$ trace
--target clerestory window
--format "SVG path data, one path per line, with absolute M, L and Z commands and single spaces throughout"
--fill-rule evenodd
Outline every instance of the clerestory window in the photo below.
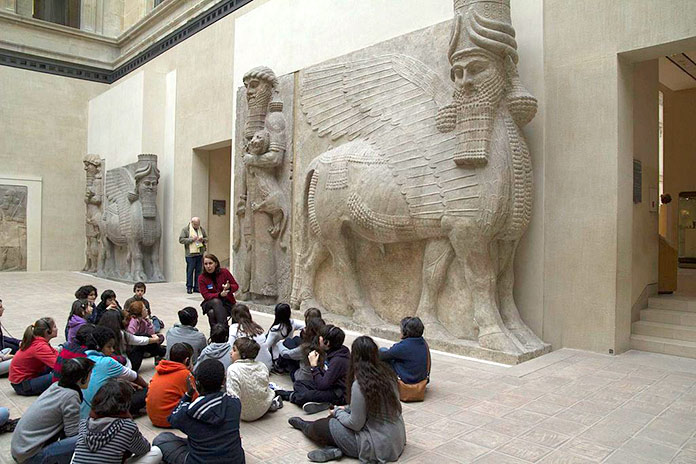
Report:
M 81 0 L 34 0 L 33 5 L 33 17 L 41 20 L 80 29 L 80 14 Z

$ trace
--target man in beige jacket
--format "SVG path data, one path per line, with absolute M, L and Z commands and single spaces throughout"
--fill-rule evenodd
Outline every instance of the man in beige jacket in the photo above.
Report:
M 198 284 L 198 277 L 202 270 L 203 257 L 205 253 L 208 239 L 206 232 L 200 224 L 200 218 L 194 216 L 188 225 L 183 228 L 179 237 L 179 242 L 184 245 L 185 253 L 187 282 L 186 280 L 187 293 L 190 294 L 194 292 L 199 293 Z

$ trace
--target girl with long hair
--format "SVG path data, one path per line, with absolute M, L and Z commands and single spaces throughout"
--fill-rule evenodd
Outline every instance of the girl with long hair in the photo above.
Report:
M 306 327 L 301 331 L 300 338 L 300 344 L 293 348 L 288 348 L 285 343 L 278 344 L 279 352 L 282 359 L 293 361 L 297 363 L 297 368 L 290 371 L 290 376 L 293 382 L 300 380 L 304 381 L 308 381 L 312 380 L 311 367 L 308 360 L 308 354 L 312 351 L 318 351 L 323 358 L 324 354 L 319 345 L 318 339 L 321 329 L 326 325 L 324 320 L 320 317 L 313 317 L 306 320 Z M 320 359 L 318 364 L 323 365 L 323 359 Z
M 280 356 L 280 349 L 279 345 L 292 336 L 296 330 L 304 329 L 305 325 L 302 321 L 297 321 L 291 318 L 291 307 L 286 303 L 277 303 L 274 309 L 274 320 L 266 335 L 266 343 L 271 349 L 272 356 L 274 367 L 277 372 L 287 372 L 293 366 L 287 365 Z
M 52 370 L 55 364 L 58 353 L 50 344 L 50 340 L 57 336 L 57 328 L 53 319 L 45 316 L 26 328 L 19 350 L 12 359 L 9 374 L 9 380 L 17 395 L 30 396 L 40 395 L 52 384 Z
M 137 372 L 140 368 L 145 354 L 148 353 L 158 357 L 164 357 L 166 353 L 166 348 L 162 346 L 160 338 L 155 334 L 149 337 L 133 335 L 126 330 L 126 324 L 121 311 L 108 311 L 102 316 L 98 325 L 110 328 L 114 333 L 116 338 L 115 349 L 116 354 L 122 356 L 126 356 L 129 362 L 124 364 Z
M 211 329 L 216 324 L 223 324 L 227 326 L 227 319 L 236 301 L 233 294 L 240 287 L 228 269 L 221 267 L 219 260 L 214 254 L 205 254 L 203 261 L 203 271 L 198 278 L 198 288 L 205 301 L 201 302 L 202 312 L 208 316 Z
M 360 336 L 353 342 L 351 350 L 351 360 L 346 383 L 352 387 L 346 392 L 350 408 L 338 407 L 332 410 L 330 417 L 311 422 L 295 417 L 289 419 L 290 425 L 301 431 L 309 438 L 324 447 L 307 453 L 309 460 L 315 462 L 323 462 L 340 458 L 344 455 L 358 459 L 362 462 L 389 462 L 398 460 L 405 446 L 406 435 L 398 393 L 397 380 L 394 371 L 378 358 L 378 347 L 369 336 Z
M 87 299 L 78 299 L 73 302 L 66 326 L 65 330 L 66 334 L 66 341 L 69 343 L 73 343 L 78 329 L 83 325 L 87 323 L 87 319 L 92 314 L 92 309 Z
M 264 330 L 260 325 L 253 321 L 249 308 L 244 304 L 238 303 L 233 306 L 231 319 L 232 323 L 229 330 L 229 342 L 232 346 L 237 338 L 246 337 L 253 339 L 259 344 L 260 348 L 259 352 L 255 360 L 263 363 L 270 371 L 273 365 L 271 354 L 269 347 L 266 342 L 267 337 L 264 334 Z

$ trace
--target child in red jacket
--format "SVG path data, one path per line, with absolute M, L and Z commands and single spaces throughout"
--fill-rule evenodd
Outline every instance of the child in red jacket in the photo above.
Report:
M 53 319 L 45 316 L 26 328 L 19 350 L 12 359 L 9 375 L 9 381 L 17 394 L 25 396 L 34 396 L 42 394 L 52 383 L 52 371 L 59 353 L 48 342 L 57 336 L 57 328 Z
M 186 343 L 175 343 L 170 350 L 170 360 L 162 360 L 155 368 L 156 372 L 150 383 L 146 399 L 147 413 L 153 425 L 159 427 L 171 428 L 167 418 L 178 404 L 182 396 L 187 390 L 187 378 L 190 384 L 194 384 L 194 379 L 190 371 L 193 352 L 192 346 Z

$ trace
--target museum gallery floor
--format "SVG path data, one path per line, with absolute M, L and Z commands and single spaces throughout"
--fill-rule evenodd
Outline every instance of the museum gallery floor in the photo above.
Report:
M 612 356 L 562 349 L 536 359 L 511 367 L 439 353 L 433 353 L 432 379 L 425 403 L 403 405 L 408 443 L 401 461 L 445 464 L 449 462 L 508 463 L 538 462 L 545 463 L 686 463 L 696 461 L 696 360 L 634 351 Z M 131 286 L 78 273 L 64 272 L 37 273 L 3 273 L 0 277 L 1 296 L 6 309 L 2 322 L 11 335 L 19 336 L 25 327 L 41 316 L 52 315 L 62 329 L 76 288 L 89 282 L 100 290 L 113 288 L 122 302 L 130 295 Z M 306 454 L 314 446 L 287 424 L 287 418 L 303 412 L 291 403 L 253 423 L 243 423 L 241 431 L 247 462 L 306 463 Z M 149 284 L 147 294 L 155 313 L 170 327 L 176 320 L 176 311 L 186 305 L 199 306 L 199 296 L 186 295 L 183 283 Z M 5 378 L 0 380 L 0 405 L 9 406 L 12 417 L 18 417 L 35 399 L 17 396 Z M 10 433 L 0 436 L 0 463 L 10 463 Z M 146 416 L 136 420 L 144 435 L 151 440 L 160 431 L 152 426 Z M 148 358 L 140 371 L 147 380 L 154 374 L 153 360 Z M 270 325 L 271 316 L 258 313 L 253 316 L 266 328 Z M 289 378 L 274 375 L 272 381 L 288 387 Z M 39 306 L 35 297 L 38 288 L 47 306 Z M 61 329 L 54 345 L 63 341 Z M 200 328 L 207 333 L 207 324 L 203 321 Z

